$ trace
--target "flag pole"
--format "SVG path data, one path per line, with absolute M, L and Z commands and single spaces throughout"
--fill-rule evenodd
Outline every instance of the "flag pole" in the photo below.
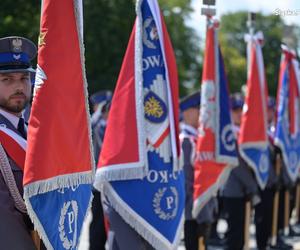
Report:
M 245 215 L 244 234 L 244 250 L 249 250 L 250 229 L 251 211 L 251 200 L 245 202 Z M 249 12 L 248 14 L 248 18 L 247 25 L 251 39 L 250 38 L 250 43 L 247 47 L 247 70 L 247 74 L 249 74 L 250 66 L 251 45 L 254 34 L 255 25 L 256 13 L 252 12 Z
M 300 185 L 298 182 L 296 185 L 296 192 L 295 207 L 295 219 L 298 224 L 299 219 L 299 215 L 300 203 Z
M 207 20 L 207 24 L 208 26 L 209 18 L 211 17 L 215 15 L 216 15 L 216 7 L 215 9 L 216 0 L 203 0 L 203 5 L 204 5 L 201 9 L 201 15 L 205 15 Z M 206 240 L 204 236 L 200 236 L 198 240 L 198 250 L 206 250 Z
M 214 0 L 203 0 L 203 7 L 201 9 L 201 15 L 205 15 L 207 20 L 207 26 L 208 24 L 209 18 L 215 15 L 216 15 L 216 10 L 215 5 L 216 1 Z M 206 250 L 206 238 L 205 240 L 204 236 L 200 236 L 198 240 L 198 250 Z
M 277 236 L 278 218 L 279 198 L 279 190 L 276 190 L 275 195 L 274 193 L 273 210 L 272 229 L 271 242 L 271 246 L 275 247 L 277 240 Z M 277 177 L 280 175 L 281 165 L 281 159 L 279 154 L 277 154 L 276 158 L 275 173 Z
M 290 210 L 290 192 L 287 188 L 287 190 L 285 190 L 285 198 L 284 203 L 285 201 L 284 208 L 284 236 L 288 236 L 289 234 L 289 226 Z
M 38 231 L 33 230 L 35 231 L 31 231 L 31 236 L 33 241 L 36 248 L 36 250 L 40 250 L 41 242 L 40 238 L 37 232 Z

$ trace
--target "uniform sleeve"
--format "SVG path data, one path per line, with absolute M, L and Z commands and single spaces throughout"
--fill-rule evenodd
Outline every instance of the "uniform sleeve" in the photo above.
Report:
M 185 175 L 186 180 L 188 180 L 189 184 L 192 185 L 193 185 L 194 175 L 194 169 L 193 165 L 194 163 L 192 162 L 193 146 L 191 142 L 188 138 L 185 138 L 183 141 L 182 145 L 183 159 L 183 167 Z
M 194 151 L 193 146 L 189 138 L 185 138 L 182 143 L 183 163 L 183 168 L 185 176 L 185 190 L 186 194 L 185 205 L 185 216 L 187 220 L 193 219 L 192 218 L 193 196 L 193 192 L 194 186 L 193 188 L 194 180 L 194 171 L 192 159 L 193 149 Z
M 237 179 L 240 183 L 243 188 L 243 193 L 246 195 L 251 195 L 258 193 L 258 185 L 254 176 L 253 172 L 241 158 L 239 158 L 239 166 L 234 169 L 233 172 L 233 173 Z

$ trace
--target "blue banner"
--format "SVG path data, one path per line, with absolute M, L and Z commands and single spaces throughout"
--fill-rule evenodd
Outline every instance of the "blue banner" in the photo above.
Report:
M 300 160 L 300 135 L 299 128 L 297 134 L 293 135 L 290 134 L 289 115 L 289 104 L 288 106 L 290 86 L 291 86 L 289 75 L 289 69 L 290 71 L 292 66 L 290 62 L 284 70 L 284 73 L 280 90 L 279 91 L 279 101 L 277 109 L 277 120 L 275 134 L 275 143 L 281 150 L 284 164 L 287 170 L 289 176 L 292 181 L 295 182 L 299 174 Z
M 158 249 L 174 249 L 179 242 L 183 221 L 184 201 L 185 197 L 184 190 L 184 180 L 183 171 L 174 171 L 174 161 L 171 148 L 172 140 L 170 130 L 170 103 L 168 97 L 170 88 L 167 76 L 166 60 L 163 46 L 164 46 L 163 40 L 160 36 L 163 32 L 161 25 L 156 23 L 158 17 L 155 18 L 147 1 L 146 0 L 141 3 L 141 19 L 142 37 L 136 38 L 142 40 L 143 95 L 144 111 L 144 129 L 147 145 L 146 149 L 148 170 L 147 175 L 141 180 L 133 180 L 111 181 L 105 188 L 105 192 L 108 196 L 113 206 L 124 219 L 129 224 L 152 245 Z

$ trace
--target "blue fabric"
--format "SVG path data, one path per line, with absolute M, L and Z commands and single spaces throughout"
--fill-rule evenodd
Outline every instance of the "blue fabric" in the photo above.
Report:
M 147 151 L 149 166 L 149 171 L 148 176 L 141 180 L 119 181 L 110 182 L 116 192 L 119 198 L 128 205 L 130 209 L 134 211 L 136 220 L 144 220 L 143 224 L 146 228 L 147 233 L 152 235 L 155 238 L 154 230 L 170 244 L 174 243 L 176 234 L 183 215 L 185 195 L 184 192 L 184 178 L 183 171 L 177 172 L 173 172 L 173 159 L 169 162 L 165 162 L 156 151 Z M 144 104 L 146 105 L 150 98 L 161 107 L 157 115 L 146 114 L 144 119 L 151 122 L 160 123 L 165 122 L 169 114 L 167 107 L 171 104 L 163 103 L 168 99 L 160 98 L 155 95 L 151 88 L 158 76 L 162 76 L 164 80 L 164 87 L 167 94 L 166 77 L 166 72 L 159 40 L 147 38 L 152 42 L 152 48 L 147 47 L 143 42 L 143 78 L 144 88 L 150 91 L 145 95 Z M 143 23 L 147 34 L 150 36 L 151 29 L 155 28 L 154 18 L 145 28 L 146 19 L 150 20 L 153 17 L 149 7 L 147 1 L 143 1 L 142 8 Z
M 3 64 L 7 63 L 8 64 L 16 62 L 28 64 L 30 64 L 30 61 L 28 55 L 25 53 L 0 53 L 0 63 Z
M 55 250 L 76 249 L 80 235 L 80 230 L 82 227 L 85 216 L 88 208 L 91 195 L 91 185 L 86 184 L 71 188 L 66 188 L 49 192 L 31 197 L 30 200 L 32 207 L 40 221 L 51 244 Z
M 292 65 L 288 65 L 288 66 L 285 70 L 282 84 L 281 88 L 279 92 L 279 103 L 277 113 L 277 121 L 275 133 L 275 144 L 281 149 L 285 166 L 287 170 L 289 176 L 292 181 L 296 181 L 299 173 L 300 161 L 300 134 L 299 129 L 297 134 L 293 137 L 289 132 L 289 115 L 288 117 L 289 109 L 288 105 L 289 91 L 290 80 L 289 77 L 289 68 Z
M 255 170 L 256 177 L 261 187 L 265 187 L 268 181 L 270 170 L 270 153 L 269 148 L 261 148 L 259 145 L 255 146 L 253 144 L 253 147 L 245 149 L 243 149 L 243 151 L 246 156 L 252 163 L 251 165 L 255 167 L 254 172 Z
M 219 152 L 217 152 L 217 156 L 221 156 L 229 157 L 236 160 L 237 158 L 236 141 L 234 133 L 232 129 L 231 117 L 230 112 L 230 102 L 228 90 L 227 82 L 221 50 L 219 49 L 218 57 L 219 69 L 219 81 L 220 79 L 219 90 L 219 117 L 217 118 L 219 122 L 218 141 L 217 140 Z

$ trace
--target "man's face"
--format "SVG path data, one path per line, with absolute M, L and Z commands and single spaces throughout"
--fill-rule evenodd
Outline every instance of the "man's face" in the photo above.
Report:
M 240 126 L 241 122 L 242 112 L 242 108 L 237 108 L 235 109 L 234 109 L 231 111 L 233 123 L 238 126 Z
M 198 128 L 199 124 L 199 108 L 190 108 L 186 110 L 183 113 L 183 119 L 185 123 L 190 125 L 194 127 L 194 128 Z
M 31 94 L 31 89 L 30 72 L 16 72 L 14 73 L 0 73 L 0 108 L 6 111 L 14 114 L 19 115 L 25 107 L 29 102 Z

